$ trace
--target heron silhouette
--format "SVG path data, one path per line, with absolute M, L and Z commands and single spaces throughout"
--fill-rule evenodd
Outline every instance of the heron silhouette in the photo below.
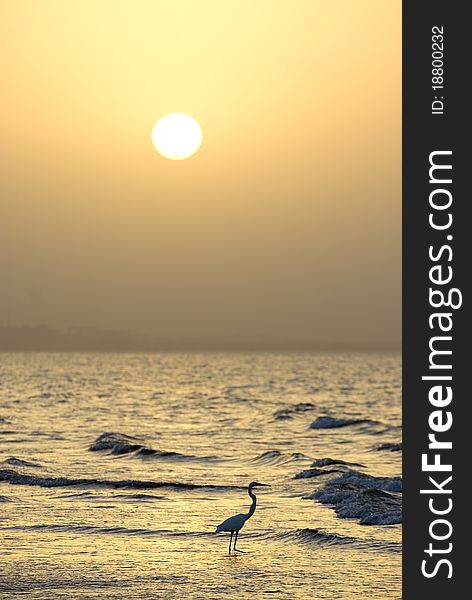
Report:
M 229 545 L 229 554 L 231 554 L 231 547 L 233 539 L 233 534 L 235 534 L 233 549 L 236 552 L 244 552 L 237 549 L 236 544 L 239 532 L 245 524 L 248 519 L 254 514 L 256 507 L 256 496 L 252 490 L 255 487 L 270 487 L 270 485 L 252 481 L 249 485 L 247 491 L 252 500 L 252 503 L 248 513 L 243 513 L 235 515 L 227 519 L 217 526 L 216 533 L 223 532 L 229 532 L 231 533 Z

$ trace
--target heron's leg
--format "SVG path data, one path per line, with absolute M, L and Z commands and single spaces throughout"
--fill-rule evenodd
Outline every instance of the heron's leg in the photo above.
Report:
M 233 536 L 233 531 L 231 531 L 231 533 L 229 545 L 229 555 L 231 552 L 231 548 Z
M 246 552 L 242 550 L 236 548 L 236 544 L 239 532 L 237 530 L 234 543 L 233 548 L 235 552 L 244 553 Z

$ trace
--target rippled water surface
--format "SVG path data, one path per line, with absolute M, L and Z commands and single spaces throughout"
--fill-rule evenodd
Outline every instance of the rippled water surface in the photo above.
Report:
M 0 597 L 57 598 L 237 598 L 398 599 L 401 595 L 401 364 L 399 355 L 349 354 L 116 354 L 0 354 Z M 259 497 L 256 512 L 241 531 L 237 547 L 246 552 L 228 556 L 228 534 L 214 534 L 215 527 L 228 516 L 249 510 L 250 501 L 245 487 L 254 479 L 272 486 L 254 489 Z

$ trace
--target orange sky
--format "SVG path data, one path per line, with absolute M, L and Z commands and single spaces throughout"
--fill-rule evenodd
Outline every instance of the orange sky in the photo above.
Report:
M 0 169 L 0 278 L 0 322 L 127 329 L 175 339 L 231 340 L 332 341 L 370 341 L 381 344 L 400 340 L 401 246 L 401 3 L 396 1 L 240 0 L 68 0 L 3 0 L 0 6 L 0 87 L 2 91 Z M 158 117 L 172 111 L 188 112 L 200 122 L 204 134 L 201 150 L 189 160 L 174 162 L 160 157 L 151 146 L 151 130 Z

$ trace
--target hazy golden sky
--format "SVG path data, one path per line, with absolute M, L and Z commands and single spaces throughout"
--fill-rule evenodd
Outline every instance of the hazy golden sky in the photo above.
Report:
M 401 151 L 401 2 L 394 0 L 106 0 L 0 0 L 1 155 L 0 160 L 0 322 L 129 329 L 177 339 L 232 340 L 372 341 L 382 343 L 400 339 Z M 189 113 L 200 122 L 204 136 L 201 151 L 186 161 L 170 161 L 158 156 L 151 143 L 151 129 L 159 116 L 176 111 Z

